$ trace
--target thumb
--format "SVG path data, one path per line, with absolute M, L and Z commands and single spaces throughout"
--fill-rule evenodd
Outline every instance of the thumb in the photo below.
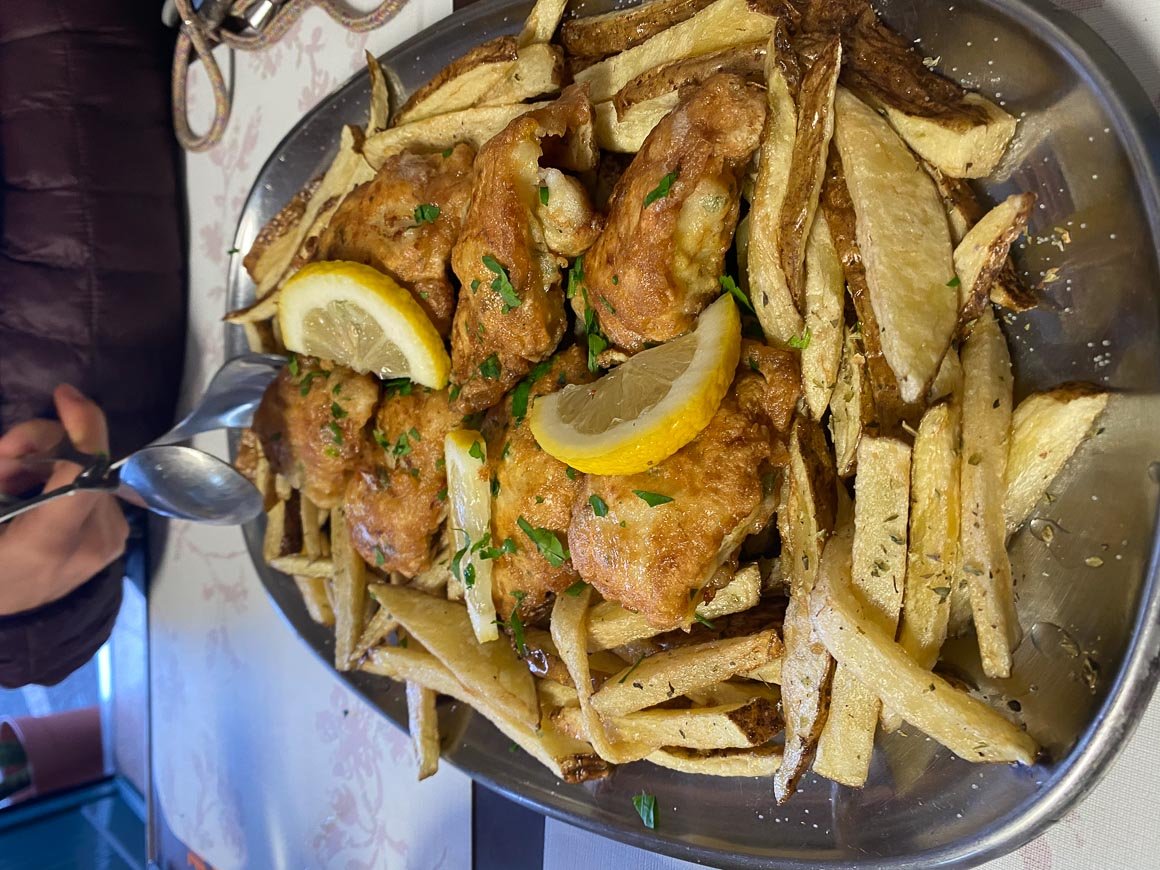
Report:
M 109 449 L 108 432 L 105 417 L 100 408 L 73 386 L 61 383 L 54 392 L 54 400 L 60 421 L 73 445 L 78 450 L 87 454 L 108 454 Z

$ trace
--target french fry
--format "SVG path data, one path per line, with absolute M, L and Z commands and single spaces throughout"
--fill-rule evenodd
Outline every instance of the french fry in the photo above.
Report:
M 575 687 L 548 679 L 537 680 L 537 692 L 542 710 L 555 710 L 566 707 L 579 708 L 578 694 Z
M 940 197 L 931 179 L 920 167 L 911 151 L 879 114 L 840 87 L 835 98 L 836 120 L 834 138 L 856 217 L 856 234 L 882 353 L 898 382 L 900 399 L 905 403 L 918 403 L 924 396 L 952 339 L 958 319 L 958 300 L 949 230 Z M 858 312 L 865 325 L 867 314 L 861 306 Z
M 705 753 L 692 750 L 674 748 L 661 750 L 652 753 L 644 759 L 658 766 L 689 774 L 729 777 L 768 777 L 776 773 L 783 763 L 781 750 L 771 745 L 747 750 L 724 750 Z
M 540 42 L 519 48 L 518 57 L 499 82 L 475 103 L 480 106 L 504 105 L 521 102 L 527 99 L 559 92 L 564 78 L 564 61 L 560 48 Z
M 352 651 L 351 657 L 354 662 L 363 658 L 370 649 L 385 642 L 388 636 L 401 625 L 386 608 L 380 607 L 367 623 Z M 367 589 L 374 598 L 375 584 Z
M 816 638 L 810 620 L 809 599 L 816 577 L 822 545 L 835 524 L 836 481 L 824 435 L 814 422 L 799 417 L 791 434 L 789 470 L 783 488 L 783 504 L 777 513 L 782 542 L 782 564 L 790 579 L 791 591 L 783 625 L 784 651 L 780 675 L 785 733 L 785 756 L 774 780 L 774 793 L 779 805 L 787 801 L 813 758 L 817 741 L 826 720 L 834 661 Z
M 898 619 L 906 573 L 906 547 L 911 449 L 901 442 L 887 438 L 864 438 L 859 446 L 856 485 L 852 588 L 860 597 L 866 617 L 874 621 L 883 633 L 893 638 Z M 813 768 L 818 774 L 851 787 L 860 787 L 866 783 L 881 706 L 879 697 L 867 688 L 848 667 L 839 663 L 834 673 L 828 718 L 818 742 Z
M 1006 467 L 1004 508 L 1006 530 L 1009 535 L 1024 522 L 1064 466 L 1079 447 L 1090 435 L 1095 424 L 1108 405 L 1108 394 L 1089 385 L 1079 384 L 1065 384 L 1045 392 L 1032 394 L 1019 403 L 1013 413 L 1011 438 Z
M 588 616 L 588 651 L 593 652 L 621 646 L 632 641 L 656 635 L 658 630 L 652 627 L 642 615 L 628 610 L 614 602 L 605 601 L 594 606 Z M 711 620 L 717 617 L 746 610 L 756 605 L 761 595 L 761 575 L 756 565 L 748 565 L 737 571 L 730 582 L 716 593 L 712 601 L 698 606 L 695 612 L 701 617 Z
M 910 478 L 910 523 L 902 617 L 898 638 L 899 645 L 917 664 L 929 670 L 934 667 L 947 634 L 952 589 L 959 580 L 958 551 L 960 498 L 958 441 L 960 432 L 958 404 L 947 402 L 930 408 L 921 421 L 914 445 Z M 902 723 L 895 712 L 884 709 L 882 723 L 885 730 L 893 731 Z
M 679 96 L 676 91 L 635 104 L 619 118 L 613 101 L 595 103 L 593 123 L 595 139 L 600 148 L 609 151 L 634 154 L 639 151 L 648 135 L 657 124 L 679 104 Z
M 536 0 L 517 39 L 517 43 L 520 48 L 542 43 L 549 43 L 559 26 L 567 5 L 567 0 Z
M 286 555 L 299 553 L 302 546 L 300 519 L 296 497 L 292 503 L 288 500 L 279 500 L 267 513 L 267 520 L 263 538 L 263 558 L 269 564 Z M 307 573 L 305 572 L 286 572 L 290 573 Z
M 964 325 L 978 317 L 989 300 L 994 282 L 1007 263 L 1010 246 L 1025 230 L 1036 197 L 1034 192 L 1010 195 L 1005 201 L 991 210 L 968 231 L 955 249 L 953 257 L 956 272 L 960 280 L 960 324 Z
M 812 619 L 819 636 L 834 657 L 853 672 L 857 679 L 909 722 L 965 760 L 976 762 L 1016 762 L 1030 766 L 1039 752 L 1035 740 L 987 705 L 959 690 L 913 661 L 878 623 L 864 612 L 851 587 L 852 537 L 850 530 L 843 530 L 831 537 L 824 551 L 819 579 L 813 596 Z
M 609 734 L 619 741 L 649 746 L 651 751 L 665 747 L 678 747 L 703 750 L 734 748 L 749 748 L 766 743 L 781 729 L 776 704 L 763 699 L 754 699 L 749 701 L 706 707 L 647 710 L 620 717 L 611 717 L 603 722 Z M 589 732 L 581 708 L 565 707 L 553 714 L 553 720 L 563 732 L 584 740 Z
M 644 757 L 652 747 L 647 743 L 607 730 L 592 703 L 592 682 L 587 651 L 588 604 L 592 589 L 586 586 L 578 596 L 564 595 L 557 596 L 552 609 L 551 630 L 552 638 L 576 688 L 579 705 L 577 712 L 584 734 L 601 758 L 611 763 L 627 763 Z
M 804 346 L 801 352 L 802 388 L 810 412 L 815 420 L 820 420 L 829 404 L 838 376 L 844 340 L 843 306 L 845 285 L 844 273 L 825 216 L 820 213 L 814 217 L 806 248 L 804 295 Z
M 683 88 L 701 83 L 713 75 L 722 72 L 737 74 L 747 80 L 764 84 L 765 40 L 753 43 L 732 46 L 702 55 L 679 59 L 648 70 L 629 81 L 618 91 L 612 100 L 619 118 L 623 117 L 632 107 L 642 102 L 673 93 L 680 93 Z
M 964 103 L 979 113 L 980 119 L 926 117 L 901 111 L 890 106 L 884 106 L 886 117 L 913 151 L 946 174 L 961 178 L 981 178 L 993 172 L 1001 159 L 1015 133 L 1016 119 L 979 94 L 969 93 L 964 96 Z
M 505 79 L 518 57 L 518 47 L 516 37 L 502 36 L 477 45 L 442 69 L 431 79 L 412 94 L 398 111 L 394 120 L 396 126 L 404 125 L 436 116 L 469 108 L 477 104 Z
M 961 569 L 967 580 L 984 673 L 993 678 L 1010 677 L 1012 653 L 1022 635 L 1014 605 L 1013 577 L 1005 543 L 1004 503 L 1006 470 L 1012 415 L 1012 377 L 1007 343 L 988 305 L 975 322 L 962 348 L 964 387 L 962 419 L 961 490 L 962 503 L 960 539 Z
M 784 347 L 803 341 L 804 322 L 789 285 L 782 262 L 782 212 L 790 187 L 792 162 L 797 130 L 797 111 L 784 70 L 778 62 L 779 38 L 776 29 L 767 46 L 766 63 L 768 112 L 759 150 L 757 175 L 752 196 L 747 253 L 747 280 L 750 297 L 767 341 L 775 346 Z
M 858 335 L 846 328 L 835 385 L 829 399 L 830 415 L 829 428 L 834 445 L 835 461 L 838 476 L 845 478 L 853 474 L 856 467 L 857 448 L 864 430 L 873 418 L 873 406 L 866 371 L 866 360 L 862 352 Z
M 252 483 L 262 496 L 264 508 L 268 513 L 278 501 L 274 489 L 274 474 L 257 435 L 249 428 L 242 430 L 237 454 L 234 463 L 235 467 Z
M 395 126 L 367 138 L 363 146 L 364 161 L 376 172 L 388 157 L 408 149 L 440 151 L 463 141 L 478 149 L 503 129 L 515 118 L 529 111 L 542 107 L 545 103 L 533 103 L 502 106 L 475 107 L 433 116 L 401 126 Z
M 751 681 L 751 673 L 739 675 L 739 680 L 722 682 L 688 692 L 684 695 L 696 706 L 711 707 L 736 704 L 745 704 L 755 700 L 764 700 L 777 705 L 780 701 L 780 691 L 769 685 Z
M 352 655 L 363 628 L 367 599 L 366 564 L 351 545 L 348 527 L 342 509 L 335 509 L 331 515 L 331 541 L 333 549 L 334 567 L 333 587 L 334 593 L 335 635 L 335 668 L 343 672 L 353 667 Z
M 678 695 L 719 682 L 741 672 L 752 670 L 781 655 L 782 644 L 774 631 L 766 631 L 750 636 L 712 641 L 702 644 L 677 648 L 646 657 L 609 678 L 591 698 L 591 704 L 601 716 L 622 716 L 668 700 Z
M 730 46 L 767 39 L 773 29 L 776 17 L 749 0 L 716 0 L 691 17 L 660 32 L 641 43 L 577 72 L 574 80 L 589 83 L 592 102 L 609 100 L 632 79 L 649 69 L 677 59 L 703 54 Z
M 329 557 L 320 557 L 315 559 L 305 556 L 295 554 L 268 559 L 267 563 L 273 568 L 285 574 L 307 577 L 329 579 L 335 574 L 335 560 Z
M 576 783 L 608 776 L 609 765 L 593 753 L 591 746 L 563 735 L 547 721 L 538 729 L 514 714 L 499 700 L 486 695 L 480 697 L 463 685 L 452 671 L 432 654 L 419 649 L 395 647 L 377 647 L 371 651 L 361 668 L 368 672 L 393 679 L 413 682 L 470 705 L 488 719 L 506 736 L 566 782 Z
M 565 22 L 561 29 L 561 42 L 568 54 L 577 57 L 600 58 L 619 53 L 640 44 L 660 32 L 686 20 L 708 5 L 713 0 L 650 0 L 635 6 L 593 16 L 578 17 Z
M 272 321 L 246 321 L 241 324 L 249 351 L 255 353 L 277 353 L 283 350 L 279 341 L 276 336 Z
M 314 559 L 321 557 L 321 524 L 319 508 L 308 498 L 304 494 L 300 494 L 299 500 L 301 531 L 302 529 L 302 554 Z
M 366 132 L 368 136 L 387 128 L 390 118 L 390 94 L 386 76 L 380 63 L 370 51 L 365 51 L 365 57 L 370 81 L 371 91 Z
M 512 717 L 533 728 L 539 720 L 539 711 L 534 682 L 528 670 L 507 645 L 496 643 L 482 644 L 476 641 L 466 609 L 462 606 L 409 588 L 379 584 L 372 587 L 372 593 L 381 606 L 427 649 L 455 674 L 474 698 L 488 698 L 504 706 Z
M 807 241 L 810 237 L 827 163 L 827 157 L 834 128 L 834 102 L 841 62 L 841 41 L 836 37 L 829 41 L 802 77 L 797 99 L 797 123 L 788 183 L 780 218 L 781 263 L 790 292 L 799 311 L 806 313 L 806 285 L 805 266 Z M 829 270 L 841 272 L 836 253 L 831 257 L 836 263 Z
M 326 581 L 322 578 L 314 577 L 294 576 L 294 581 L 301 594 L 308 613 L 314 621 L 327 626 L 333 626 L 335 621 L 334 613 L 327 597 L 326 590 Z
M 438 769 L 440 750 L 440 743 L 436 705 L 437 693 L 417 683 L 408 680 L 405 691 L 408 714 L 408 729 L 417 763 L 418 773 L 417 777 L 420 781 L 435 774 Z

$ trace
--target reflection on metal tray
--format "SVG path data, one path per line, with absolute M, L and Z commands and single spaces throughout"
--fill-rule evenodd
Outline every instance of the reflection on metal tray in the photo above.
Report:
M 641 763 L 619 769 L 609 780 L 585 786 L 564 785 L 524 754 L 508 752 L 508 741 L 482 718 L 454 705 L 446 709 L 447 758 L 479 780 L 548 814 L 645 848 L 717 866 L 842 866 L 910 868 L 975 864 L 1016 847 L 1060 817 L 1094 785 L 1148 701 L 1160 666 L 1160 602 L 1154 553 L 1157 483 L 1148 468 L 1160 455 L 1154 432 L 1160 413 L 1160 272 L 1156 255 L 1160 208 L 1151 154 L 1160 153 L 1158 121 L 1145 95 L 1110 49 L 1074 18 L 1031 0 L 890 0 L 881 5 L 885 18 L 907 36 L 921 35 L 921 50 L 966 84 L 992 94 L 1021 119 L 1020 132 L 1001 173 L 981 187 L 993 199 L 1024 188 L 1040 195 L 1028 237 L 1014 253 L 1033 281 L 1053 266 L 1059 279 L 1046 285 L 1046 305 L 1005 322 L 1017 373 L 1017 397 L 1064 380 L 1092 380 L 1122 392 L 1110 405 L 1102 433 L 1085 444 L 1039 513 L 1058 524 L 1049 544 L 1025 529 L 1012 543 L 1018 606 L 1026 637 L 1015 656 L 1015 678 L 997 683 L 981 677 L 968 641 L 948 650 L 949 666 L 994 702 L 1016 710 L 1051 758 L 1033 769 L 969 765 L 909 728 L 880 740 L 868 785 L 858 792 L 809 777 L 788 807 L 775 808 L 769 782 L 689 777 Z M 262 224 L 327 163 L 343 123 L 364 123 L 368 84 L 361 74 L 314 110 L 280 144 L 259 176 L 242 214 L 233 245 L 247 251 Z M 406 94 L 481 40 L 516 31 L 531 2 L 484 0 L 420 34 L 384 57 L 395 95 Z M 332 633 L 310 621 L 292 581 L 261 564 L 259 523 L 245 530 L 262 581 L 293 627 L 327 664 L 332 660 Z M 355 673 L 340 676 L 405 728 L 403 692 L 383 680 Z M 656 794 L 662 822 L 654 833 L 641 827 L 630 800 L 643 789 Z M 227 304 L 231 309 L 251 301 L 253 287 L 234 256 Z M 1072 241 L 1061 249 L 1045 239 L 1065 227 Z M 231 353 L 245 349 L 240 330 L 229 329 Z M 595 0 L 580 7 L 596 13 L 611 7 L 610 0 Z

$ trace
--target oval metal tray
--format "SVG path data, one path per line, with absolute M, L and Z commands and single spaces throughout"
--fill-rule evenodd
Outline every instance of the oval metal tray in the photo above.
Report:
M 1031 769 L 966 764 L 910 728 L 879 741 L 869 783 L 858 792 L 809 777 L 788 807 L 776 808 L 767 780 L 691 778 L 642 763 L 621 768 L 609 780 L 580 787 L 562 783 L 520 752 L 480 716 L 454 705 L 443 710 L 446 758 L 484 784 L 544 813 L 647 849 L 721 867 L 919 867 L 978 864 L 1023 844 L 1067 812 L 1091 789 L 1128 735 L 1150 697 L 1160 666 L 1160 594 L 1154 545 L 1157 481 L 1149 474 L 1160 416 L 1160 273 L 1156 257 L 1160 211 L 1153 154 L 1160 154 L 1160 125 L 1145 94 L 1111 50 L 1074 17 L 1026 0 L 895 0 L 881 4 L 884 17 L 909 37 L 921 35 L 921 49 L 949 74 L 996 97 L 1022 121 L 1005 170 L 981 187 L 991 198 L 1030 189 L 1041 196 L 1028 236 L 1015 255 L 1033 282 L 1054 267 L 1043 308 L 1005 322 L 1016 366 L 1017 396 L 1070 379 L 1099 382 L 1117 390 L 1100 434 L 1084 446 L 1039 512 L 1058 524 L 1050 546 L 1023 530 L 1012 543 L 1019 609 L 1026 636 L 1016 655 L 1014 678 L 999 683 L 982 679 L 967 640 L 947 653 L 965 678 L 996 703 L 1009 705 L 1047 749 L 1051 760 Z M 305 117 L 274 151 L 255 182 L 240 219 L 233 246 L 247 251 L 260 227 L 330 159 L 341 123 L 364 123 L 368 83 L 360 74 Z M 477 42 L 517 30 L 531 4 L 526 0 L 483 0 L 409 40 L 383 58 L 395 95 L 406 94 Z M 260 522 L 245 531 L 262 582 L 292 627 L 329 667 L 333 637 L 308 617 L 292 581 L 262 564 Z M 355 673 L 338 675 L 403 728 L 407 720 L 401 691 L 384 680 Z M 228 307 L 251 302 L 253 288 L 236 255 L 230 263 Z M 644 789 L 658 796 L 658 830 L 642 828 L 630 799 Z M 245 350 L 240 330 L 227 327 L 230 354 Z M 608 0 L 580 4 L 595 13 L 612 7 Z

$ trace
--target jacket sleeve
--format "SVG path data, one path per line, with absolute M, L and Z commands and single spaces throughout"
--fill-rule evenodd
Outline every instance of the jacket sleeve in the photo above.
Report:
M 34 610 L 0 617 L 0 687 L 15 688 L 32 683 L 51 685 L 58 683 L 90 659 L 111 634 L 122 599 L 122 564 L 119 560 L 64 597 Z

